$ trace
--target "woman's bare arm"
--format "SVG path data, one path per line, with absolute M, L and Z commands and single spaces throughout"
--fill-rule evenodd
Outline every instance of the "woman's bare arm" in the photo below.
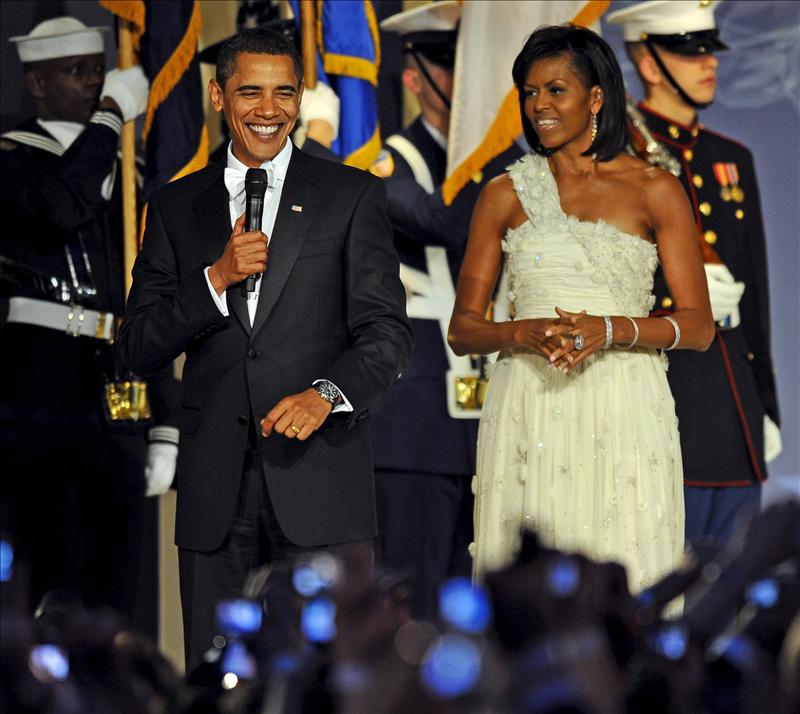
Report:
M 549 356 L 551 350 L 545 344 L 544 331 L 554 320 L 525 320 L 496 323 L 485 317 L 494 291 L 502 263 L 502 241 L 508 228 L 513 227 L 513 220 L 520 215 L 520 207 L 510 176 L 504 174 L 490 181 L 481 192 L 472 215 L 468 245 L 459 278 L 455 304 L 449 327 L 448 342 L 456 354 L 487 354 L 508 348 L 525 347 Z

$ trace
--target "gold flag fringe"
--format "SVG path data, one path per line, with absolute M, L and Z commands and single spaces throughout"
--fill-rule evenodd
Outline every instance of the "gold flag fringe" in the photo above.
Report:
M 178 83 L 183 75 L 187 70 L 196 52 L 201 26 L 201 16 L 199 3 L 195 0 L 191 17 L 184 35 L 167 61 L 161 68 L 151 84 L 147 109 L 142 134 L 145 141 L 152 126 L 155 112 Z

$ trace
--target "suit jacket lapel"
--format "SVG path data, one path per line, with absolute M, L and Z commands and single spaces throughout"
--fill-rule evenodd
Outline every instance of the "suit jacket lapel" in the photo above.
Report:
M 193 207 L 198 219 L 199 235 L 208 236 L 210 247 L 215 259 L 221 255 L 227 243 L 231 231 L 229 205 L 229 197 L 223 180 L 224 164 L 220 163 L 212 166 L 207 170 L 217 172 L 207 189 L 200 194 L 193 202 Z M 250 334 L 250 323 L 246 305 L 240 286 L 236 285 L 227 290 L 226 297 L 229 309 L 235 314 L 244 330 Z
M 304 156 L 295 146 L 287 172 L 273 231 L 270 237 L 267 267 L 262 280 L 260 296 L 252 330 L 252 336 L 256 335 L 269 316 L 290 274 L 307 235 L 320 201 L 320 190 L 313 185 L 315 180 L 314 176 L 305 171 Z

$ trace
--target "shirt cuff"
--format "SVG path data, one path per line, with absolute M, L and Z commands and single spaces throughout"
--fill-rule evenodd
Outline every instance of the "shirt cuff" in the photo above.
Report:
M 114 112 L 110 110 L 98 110 L 89 118 L 89 123 L 100 124 L 112 129 L 118 135 L 121 133 L 122 119 Z
M 342 402 L 332 408 L 331 413 L 344 412 L 353 412 L 354 410 L 351 404 L 345 395 L 337 385 L 330 380 L 322 379 L 318 379 L 312 382 L 314 386 L 322 382 L 328 382 L 334 386 L 338 390 L 342 400 Z
M 229 313 L 227 305 L 226 290 L 220 295 L 218 295 L 211 282 L 208 274 L 210 267 L 210 265 L 204 269 L 204 274 L 210 293 L 215 304 L 223 316 L 228 317 Z

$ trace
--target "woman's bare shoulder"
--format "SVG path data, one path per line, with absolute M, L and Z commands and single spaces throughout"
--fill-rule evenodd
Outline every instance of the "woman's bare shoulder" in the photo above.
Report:
M 507 201 L 512 199 L 516 199 L 516 194 L 510 173 L 504 172 L 488 181 L 481 192 L 492 200 Z
M 498 222 L 507 222 L 521 207 L 510 174 L 504 173 L 493 178 L 482 188 L 478 202 L 478 206 L 494 215 Z
M 631 184 L 633 188 L 640 189 L 647 195 L 648 199 L 671 196 L 677 191 L 682 193 L 683 189 L 679 180 L 669 172 L 659 167 L 653 165 L 637 157 L 626 154 L 621 154 L 613 160 L 613 167 L 623 179 Z

